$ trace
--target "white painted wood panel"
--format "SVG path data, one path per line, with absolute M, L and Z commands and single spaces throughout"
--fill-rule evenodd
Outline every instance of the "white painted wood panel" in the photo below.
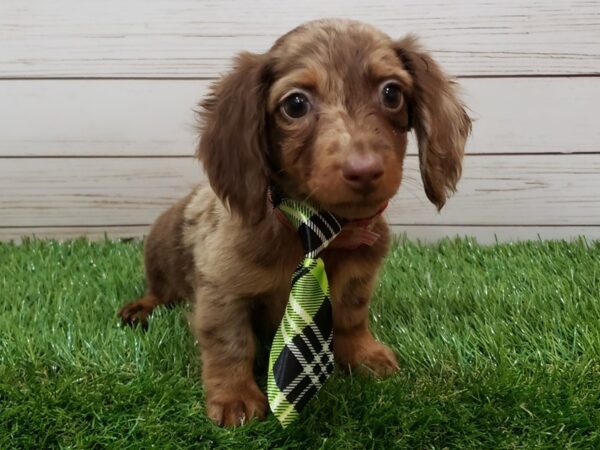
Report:
M 204 179 L 200 164 L 190 158 L 129 158 L 37 159 L 0 159 L 0 227 L 45 226 L 82 226 L 145 225 L 151 223 L 161 211 L 167 208 L 178 198 L 186 194 L 195 183 Z
M 0 156 L 106 156 L 159 155 L 180 156 L 193 154 L 196 140 L 194 109 L 207 90 L 210 81 L 170 80 L 17 80 L 0 82 Z M 463 96 L 474 119 L 473 133 L 466 151 L 473 153 L 539 153 L 600 152 L 600 127 L 595 112 L 600 104 L 600 78 L 502 78 L 498 79 L 462 79 Z M 408 151 L 415 154 L 416 146 L 413 138 Z
M 202 179 L 201 171 L 196 162 L 188 158 L 38 158 L 34 159 L 4 159 L 0 167 L 0 227 L 9 228 L 39 226 L 89 226 L 146 225 L 178 198 L 186 194 L 192 185 Z M 415 157 L 407 157 L 404 183 L 398 196 L 392 202 L 386 213 L 390 223 L 405 225 L 455 225 L 459 226 L 520 225 L 600 226 L 600 155 L 575 155 L 467 156 L 464 175 L 457 194 L 450 200 L 440 215 L 423 195 Z
M 406 225 L 496 225 L 600 225 L 600 154 L 583 154 L 579 155 L 493 155 L 469 156 L 465 158 L 463 175 L 456 194 L 448 202 L 440 214 L 436 213 L 423 194 L 416 157 L 407 158 L 403 185 L 398 196 L 394 199 L 387 213 L 390 223 Z
M 368 21 L 394 36 L 415 31 L 450 73 L 461 76 L 465 100 L 475 121 L 459 192 L 439 215 L 423 194 L 415 156 L 408 156 L 405 183 L 386 213 L 395 232 L 430 241 L 444 236 L 471 235 L 485 243 L 501 240 L 572 238 L 583 233 L 589 238 L 600 238 L 600 131 L 597 120 L 600 91 L 600 1 L 581 0 L 520 2 L 413 0 L 340 1 L 146 0 L 81 2 L 74 0 L 0 0 L 0 241 L 33 234 L 43 237 L 129 237 L 142 236 L 156 216 L 203 178 L 201 168 L 191 157 L 196 142 L 193 109 L 207 90 L 209 82 L 229 67 L 231 59 L 239 50 L 265 51 L 279 35 L 303 21 L 319 17 L 347 17 Z M 417 153 L 414 138 L 409 148 L 410 155 Z
M 75 227 L 29 227 L 7 228 L 0 228 L 0 242 L 7 241 L 14 241 L 19 243 L 26 239 L 54 239 L 61 240 L 76 239 L 84 237 L 91 240 L 97 241 L 107 239 L 141 239 L 148 234 L 151 225 L 135 225 L 133 226 L 125 226 Z
M 392 232 L 398 236 L 405 236 L 410 239 L 430 243 L 446 238 L 465 237 L 473 238 L 481 244 L 493 244 L 499 242 L 508 242 L 548 240 L 572 240 L 583 238 L 590 240 L 600 240 L 600 226 L 577 227 L 573 226 L 564 227 L 554 226 L 503 226 L 499 225 L 481 226 L 454 226 L 450 225 L 438 226 L 419 225 L 413 226 L 392 225 Z
M 153 80 L 18 80 L 0 81 L 0 156 L 72 156 L 193 155 L 195 145 L 195 118 L 193 110 L 207 90 L 209 81 Z
M 453 226 L 449 225 L 441 226 L 403 226 L 393 225 L 391 228 L 393 233 L 400 237 L 405 236 L 412 239 L 430 243 L 448 237 L 472 237 L 482 244 L 492 244 L 496 242 L 511 242 L 529 240 L 548 240 L 565 239 L 572 240 L 582 237 L 591 240 L 600 240 L 600 226 L 578 227 L 567 227 L 547 226 L 539 227 L 517 226 Z M 146 226 L 118 226 L 82 227 L 0 228 L 0 241 L 11 241 L 21 242 L 24 238 L 55 239 L 63 240 L 84 237 L 92 240 L 117 239 L 141 239 L 149 233 L 149 225 Z
M 576 0 L 523 2 L 515 0 L 492 2 L 487 0 L 467 1 L 414 0 L 334 1 L 306 0 L 259 0 L 250 2 L 241 0 L 128 0 L 80 1 L 72 0 L 36 1 L 2 0 L 0 7 L 0 77 L 10 78 L 35 77 L 213 77 L 228 66 L 231 56 L 240 50 L 265 51 L 278 36 L 306 20 L 324 17 L 346 17 L 367 21 L 398 37 L 408 32 L 418 33 L 450 72 L 459 75 L 572 74 L 600 74 L 600 7 L 597 1 Z

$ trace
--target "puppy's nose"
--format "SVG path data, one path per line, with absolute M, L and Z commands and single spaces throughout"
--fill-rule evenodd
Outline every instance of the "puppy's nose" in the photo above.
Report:
M 367 155 L 354 156 L 347 159 L 342 167 L 342 174 L 346 182 L 354 189 L 360 191 L 367 191 L 373 189 L 377 180 L 381 178 L 384 172 L 383 162 L 381 157 L 376 154 L 365 154 Z

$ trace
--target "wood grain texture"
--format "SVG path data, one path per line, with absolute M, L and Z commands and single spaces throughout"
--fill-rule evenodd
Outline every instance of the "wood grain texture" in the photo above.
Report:
M 591 240 L 600 240 L 600 226 L 584 227 L 564 227 L 548 226 L 538 227 L 516 226 L 429 226 L 425 225 L 417 226 L 404 226 L 392 225 L 392 232 L 398 237 L 405 236 L 411 239 L 431 243 L 445 238 L 464 237 L 472 237 L 482 244 L 492 244 L 496 242 L 512 242 L 528 240 L 553 240 L 562 239 L 573 240 L 582 237 Z M 0 241 L 11 241 L 20 242 L 26 238 L 67 240 L 84 237 L 92 240 L 117 239 L 141 239 L 148 234 L 150 225 L 143 226 L 122 226 L 80 227 L 0 228 Z
M 207 90 L 209 81 L 107 80 L 18 80 L 0 81 L 0 97 L 4 100 L 0 104 L 0 156 L 93 156 L 192 155 L 195 148 L 195 118 L 194 109 Z
M 393 36 L 416 32 L 448 72 L 461 77 L 465 100 L 475 121 L 459 191 L 439 215 L 424 197 L 417 166 L 415 141 L 411 141 L 404 185 L 386 213 L 397 232 L 429 241 L 448 235 L 472 235 L 485 244 L 498 240 L 572 238 L 580 234 L 600 239 L 600 127 L 596 124 L 600 96 L 600 2 L 581 0 L 527 2 L 376 0 L 371 2 L 298 0 L 293 2 L 225 0 L 106 0 L 102 2 L 0 0 L 0 241 L 33 234 L 44 237 L 135 237 L 143 235 L 157 215 L 204 177 L 200 167 L 191 157 L 196 143 L 194 109 L 213 79 L 228 69 L 232 57 L 240 50 L 265 51 L 277 37 L 302 22 L 319 17 L 348 17 L 370 22 Z
M 152 0 L 105 0 L 101 2 L 83 2 L 75 0 L 36 1 L 2 0 L 0 4 L 0 78 L 54 77 L 214 77 L 226 67 L 235 53 L 243 49 L 260 52 L 267 50 L 276 38 L 306 20 L 325 17 L 342 17 L 359 19 L 374 24 L 393 36 L 401 36 L 408 32 L 418 33 L 451 74 L 477 76 L 485 75 L 600 74 L 600 7 L 597 1 L 582 0 L 525 2 L 514 0 L 493 3 L 486 0 L 468 1 L 412 0 L 336 1 L 300 0 L 285 2 L 278 0 L 236 1 L 220 0 Z
M 203 179 L 200 164 L 190 158 L 128 158 L 41 159 L 4 159 L 0 165 L 0 227 L 45 226 L 88 226 L 145 225 L 153 222 L 157 215 L 192 188 L 194 184 Z
M 403 186 L 387 212 L 389 223 L 407 225 L 545 225 L 600 225 L 600 154 L 584 154 L 580 155 L 495 155 L 469 156 L 465 158 L 463 175 L 456 194 L 447 203 L 439 215 L 424 197 L 416 157 L 407 157 Z
M 139 156 L 143 155 L 180 156 L 193 154 L 196 141 L 195 116 L 193 112 L 198 102 L 207 92 L 209 81 L 159 80 L 27 80 L 0 82 L 0 156 Z M 516 79 L 461 79 L 465 101 L 474 120 L 473 133 L 466 151 L 473 153 L 543 153 L 600 152 L 600 129 L 595 112 L 600 104 L 600 78 L 520 78 Z M 408 152 L 416 154 L 416 146 L 413 138 Z
M 146 225 L 203 178 L 198 164 L 190 158 L 36 158 L 32 159 L 4 159 L 0 165 L 0 227 L 9 228 L 40 226 L 64 226 L 68 227 L 138 225 Z M 600 226 L 600 154 L 574 155 L 468 156 L 465 162 L 464 175 L 457 192 L 439 215 L 424 195 L 418 173 L 417 157 L 407 157 L 404 181 L 399 194 L 391 203 L 386 213 L 390 223 L 399 225 L 512 226 Z

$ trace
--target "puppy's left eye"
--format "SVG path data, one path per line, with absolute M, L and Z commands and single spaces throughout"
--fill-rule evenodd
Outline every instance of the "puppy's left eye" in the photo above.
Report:
M 311 104 L 309 98 L 304 93 L 300 92 L 293 92 L 284 99 L 281 107 L 284 114 L 289 118 L 294 119 L 298 119 L 304 116 L 309 112 L 311 108 Z
M 398 110 L 402 107 L 403 103 L 403 97 L 401 89 L 397 82 L 387 82 L 382 85 L 380 89 L 380 97 L 382 105 L 387 109 L 393 112 Z

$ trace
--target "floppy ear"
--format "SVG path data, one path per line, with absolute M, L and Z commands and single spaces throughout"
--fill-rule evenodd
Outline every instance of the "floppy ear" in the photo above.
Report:
M 423 52 L 413 36 L 409 36 L 395 43 L 395 50 L 402 62 L 413 78 L 413 92 L 409 99 L 413 124 L 418 141 L 420 169 L 426 195 L 439 209 L 443 207 L 449 194 L 455 191 L 457 183 L 461 175 L 463 154 L 466 140 L 471 130 L 471 121 L 457 95 L 457 84 L 446 76 L 440 67 L 428 54 Z
M 246 222 L 257 223 L 264 215 L 267 199 L 268 178 L 266 126 L 266 97 L 269 83 L 267 70 L 266 55 L 243 53 L 236 58 L 233 70 L 213 85 L 208 96 L 201 104 L 201 134 L 196 156 L 202 161 L 211 186 L 215 192 L 233 213 L 239 214 Z

